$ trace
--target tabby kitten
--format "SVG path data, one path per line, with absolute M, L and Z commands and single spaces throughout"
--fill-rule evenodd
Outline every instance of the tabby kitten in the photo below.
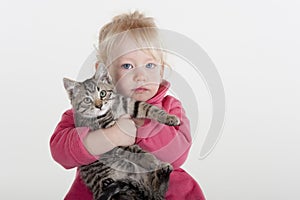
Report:
M 173 167 L 169 164 L 161 161 L 151 154 L 143 150 L 137 145 L 133 145 L 126 147 L 117 147 L 101 155 L 99 160 L 88 165 L 80 166 L 80 172 L 81 178 L 92 192 L 94 199 L 100 200 L 101 199 L 129 199 L 135 200 L 144 199 L 149 199 L 158 200 L 163 199 L 168 186 L 169 176 Z M 89 127 L 91 131 L 103 128 L 107 128 L 113 126 L 118 118 L 124 114 L 128 114 L 134 118 L 147 118 L 156 120 L 161 123 L 171 126 L 179 125 L 180 121 L 175 115 L 170 115 L 163 110 L 157 107 L 141 101 L 137 101 L 131 98 L 122 96 L 116 92 L 111 79 L 104 65 L 99 65 L 98 69 L 93 77 L 82 82 L 78 82 L 64 78 L 64 85 L 69 95 L 74 112 L 76 127 Z

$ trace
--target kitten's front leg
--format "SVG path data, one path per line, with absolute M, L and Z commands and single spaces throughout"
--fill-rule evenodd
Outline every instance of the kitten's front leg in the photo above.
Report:
M 132 112 L 128 113 L 134 118 L 147 118 L 155 120 L 159 122 L 160 123 L 165 124 L 169 126 L 176 126 L 180 125 L 180 121 L 178 117 L 177 116 L 168 114 L 167 112 L 162 109 L 159 108 L 159 107 L 149 104 L 145 102 L 132 100 L 131 102 L 130 111 Z
M 180 125 L 180 121 L 178 117 L 174 115 L 171 115 L 167 113 L 165 115 L 167 116 L 162 116 L 162 119 L 158 118 L 158 121 L 161 123 L 163 123 L 169 126 L 176 126 Z
M 152 119 L 156 120 L 160 123 L 165 124 L 169 126 L 176 126 L 180 125 L 180 121 L 178 117 L 177 116 L 168 114 L 167 112 L 162 109 L 159 108 L 155 106 L 151 105 L 151 106 L 148 112 L 146 117 Z

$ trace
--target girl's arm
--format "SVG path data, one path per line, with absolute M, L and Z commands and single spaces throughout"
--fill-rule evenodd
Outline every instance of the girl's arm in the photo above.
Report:
M 118 121 L 117 124 L 110 128 L 106 129 L 99 130 L 89 133 L 89 129 L 86 127 L 79 127 L 75 128 L 73 114 L 73 110 L 67 110 L 63 115 L 61 120 L 58 124 L 50 140 L 50 148 L 52 155 L 53 159 L 63 166 L 64 168 L 68 169 L 91 163 L 97 160 L 99 155 L 106 152 L 110 150 L 116 146 L 121 146 L 130 145 L 134 143 L 136 130 L 133 122 L 125 116 Z M 127 126 L 123 125 L 126 124 Z
M 96 160 L 97 158 L 89 153 L 84 146 L 82 142 L 82 136 L 86 135 L 90 130 L 86 127 L 75 128 L 74 120 L 73 115 L 73 110 L 67 110 L 62 116 L 61 120 L 58 124 L 50 140 L 50 148 L 53 159 L 67 169 L 90 163 Z
M 179 117 L 181 122 L 180 126 L 168 126 L 160 124 L 152 120 L 149 124 L 146 124 L 138 129 L 138 136 L 141 138 L 138 138 L 137 143 L 143 148 L 151 152 L 155 155 L 160 159 L 164 161 L 168 162 L 172 164 L 174 168 L 179 168 L 185 161 L 188 155 L 191 145 L 192 141 L 190 131 L 190 124 L 184 110 L 181 105 L 180 101 L 171 96 L 166 96 L 163 101 L 162 104 L 163 107 L 168 113 L 173 114 Z
M 109 128 L 105 129 L 100 129 L 89 133 L 85 136 L 83 136 L 83 141 L 84 145 L 89 152 L 93 155 L 99 155 L 104 153 L 112 149 L 117 146 L 127 146 L 131 145 L 135 143 L 136 131 L 137 130 L 135 125 L 133 121 L 131 120 L 129 115 L 125 115 L 118 119 L 115 125 Z

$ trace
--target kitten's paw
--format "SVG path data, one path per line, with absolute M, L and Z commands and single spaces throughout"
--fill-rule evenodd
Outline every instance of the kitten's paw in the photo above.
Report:
M 173 167 L 169 164 L 167 165 L 163 168 L 164 173 L 169 175 L 173 170 Z
M 166 123 L 164 124 L 171 126 L 176 126 L 180 125 L 180 121 L 178 117 L 174 115 L 168 115 L 166 121 Z
M 104 190 L 105 189 L 110 185 L 115 182 L 113 179 L 109 178 L 105 179 L 102 181 L 102 189 Z
M 171 166 L 169 163 L 163 163 L 160 167 L 160 169 L 156 172 L 159 174 L 157 174 L 159 178 L 164 178 L 165 176 L 165 178 L 169 177 L 170 174 L 173 170 L 172 164 Z

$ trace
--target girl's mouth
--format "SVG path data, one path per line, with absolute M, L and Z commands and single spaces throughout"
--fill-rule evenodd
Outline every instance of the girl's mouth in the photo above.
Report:
M 148 89 L 143 87 L 138 87 L 140 88 L 136 88 L 132 90 L 137 93 L 141 93 L 147 91 L 148 91 Z

